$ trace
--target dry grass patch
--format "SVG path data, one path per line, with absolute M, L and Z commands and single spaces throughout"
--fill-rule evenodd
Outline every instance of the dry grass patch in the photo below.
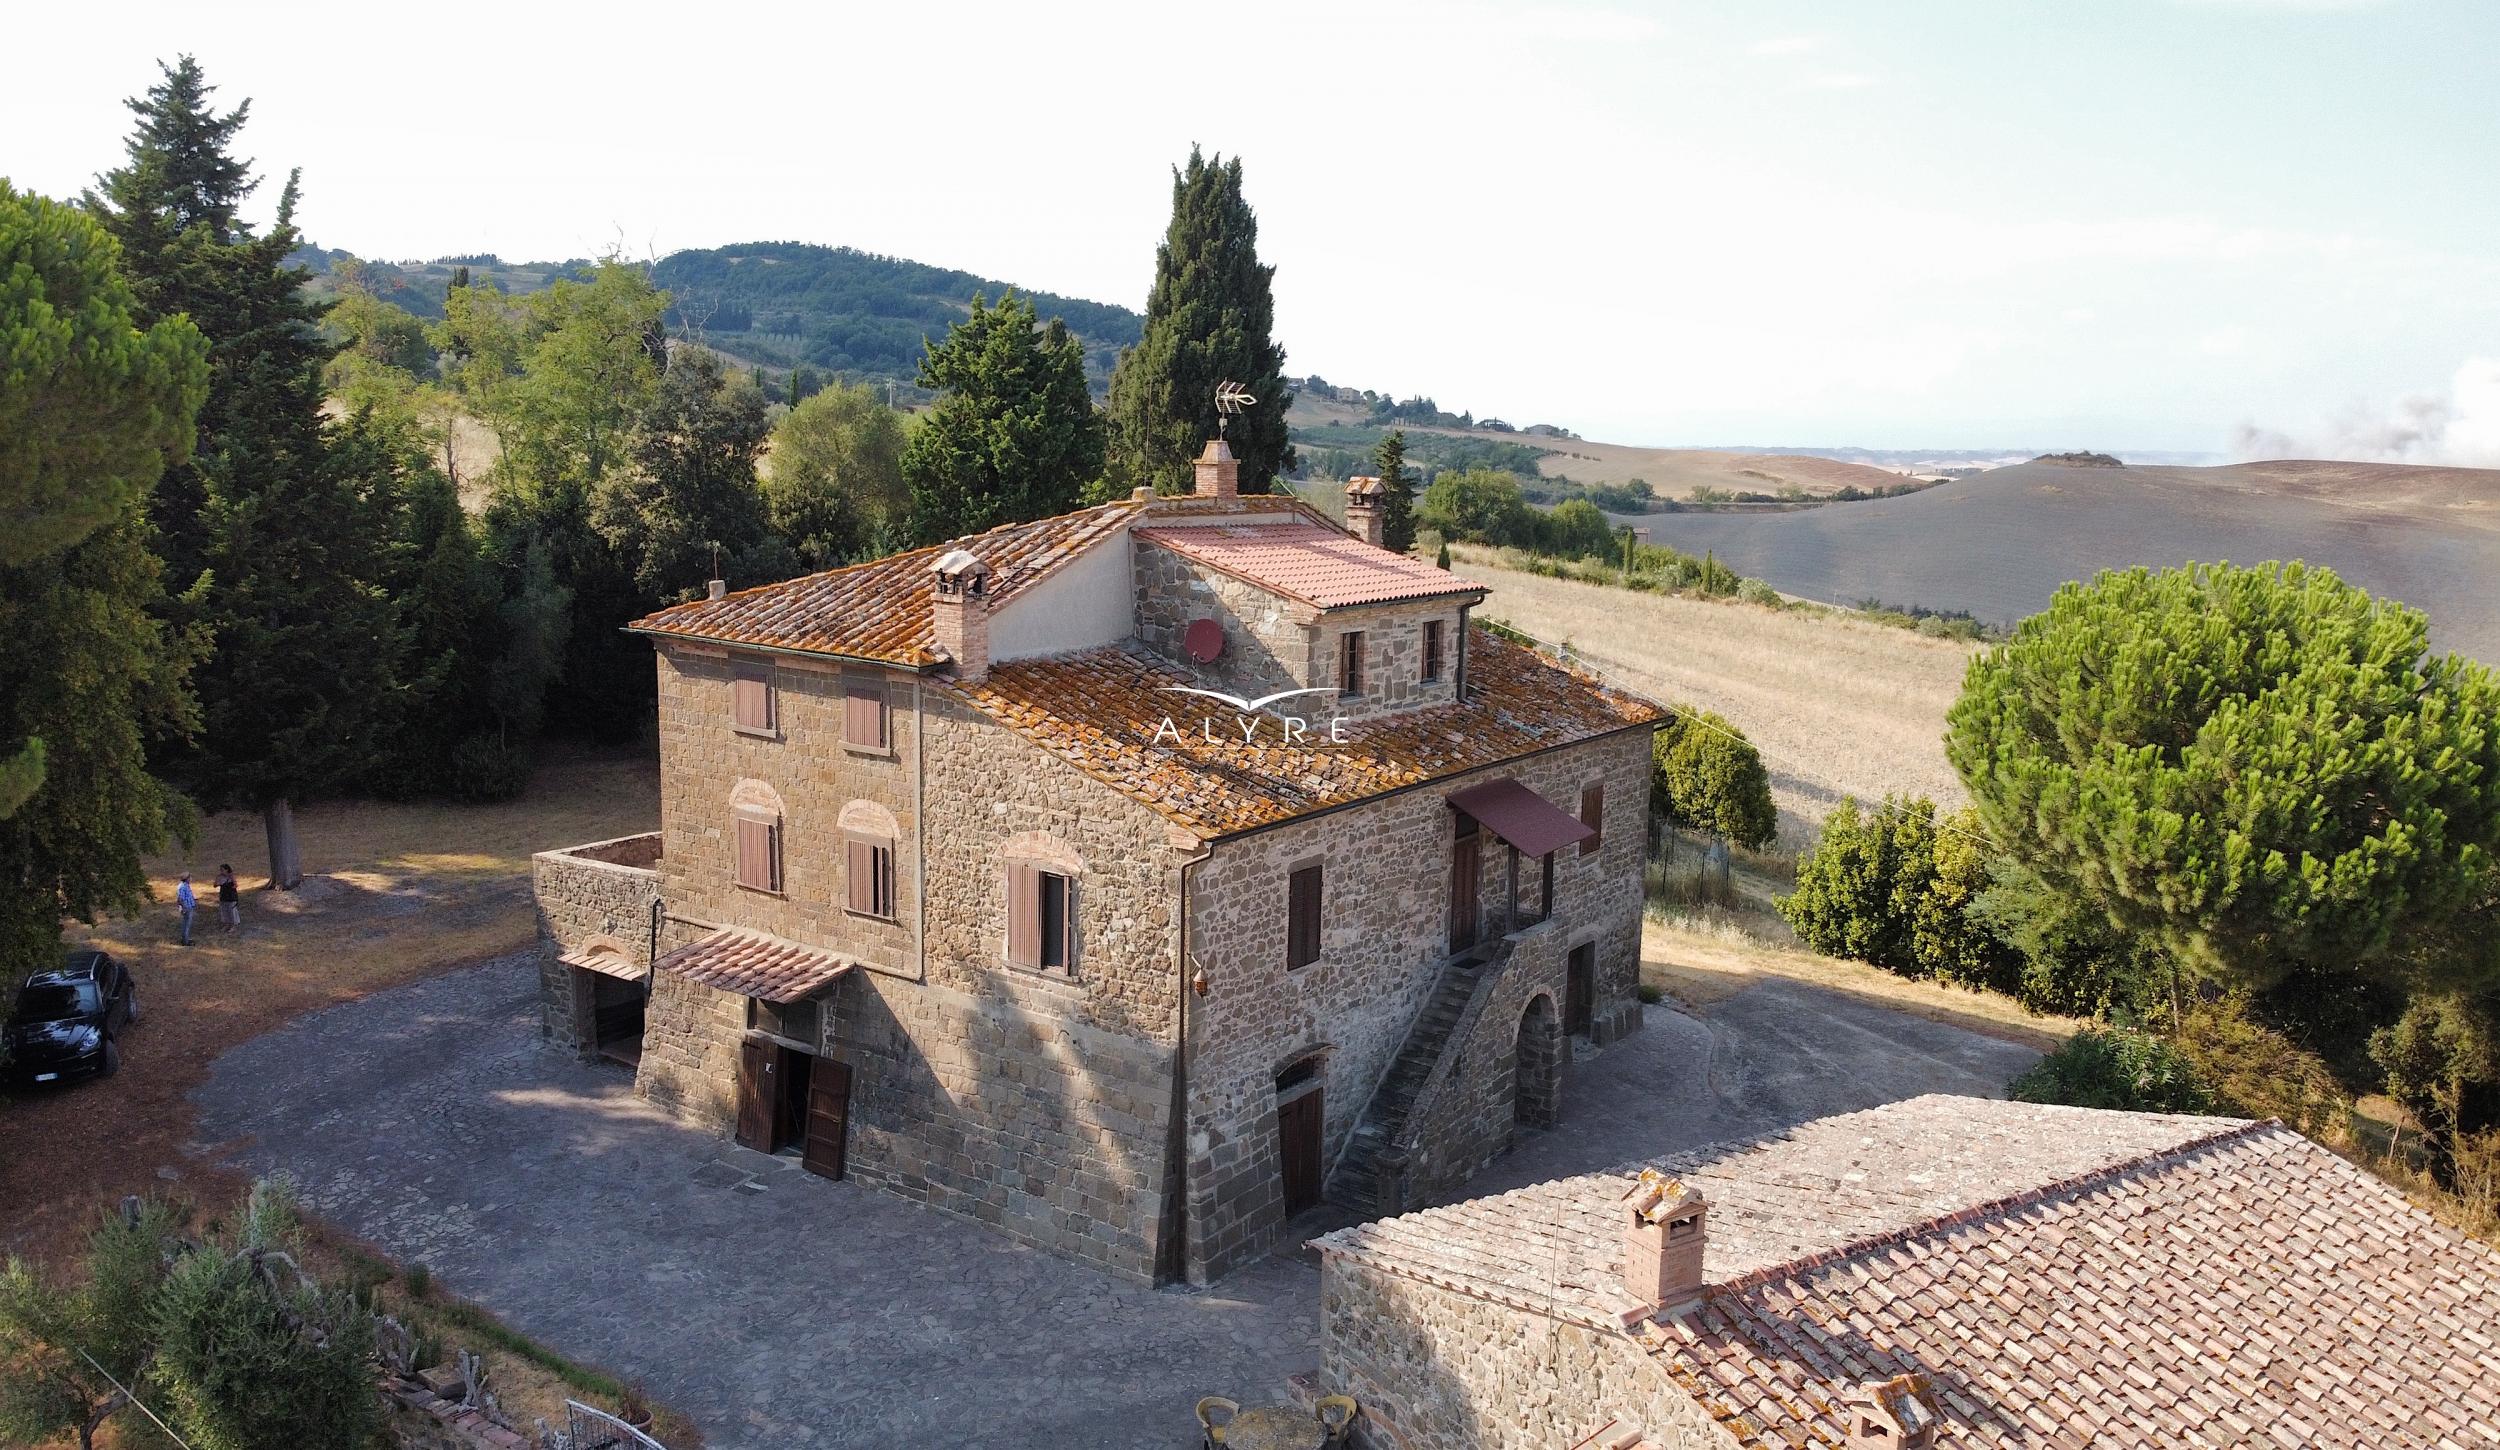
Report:
M 2076 1020 L 2032 1014 L 2011 999 L 1995 994 L 1900 977 L 1865 964 L 1823 956 L 1803 949 L 1765 942 L 1746 929 L 1745 912 L 1708 914 L 1692 919 L 1647 922 L 1643 936 L 1642 980 L 1688 1006 L 1701 1007 L 1731 997 L 1768 977 L 1806 983 L 1891 1009 L 2043 1051 L 2056 1047 L 2084 1024 Z
M 141 916 L 70 929 L 70 940 L 98 944 L 131 966 L 143 1014 L 114 1079 L 0 1099 L 0 1250 L 49 1259 L 75 1248 L 98 1205 L 181 1182 L 197 1197 L 214 1200 L 239 1190 L 227 1174 L 186 1157 L 194 1117 L 187 1095 L 221 1051 L 309 1011 L 523 947 L 536 935 L 528 857 L 537 850 L 652 828 L 658 817 L 656 770 L 645 752 L 551 760 L 520 801 L 484 806 L 339 802 L 308 806 L 297 814 L 307 885 L 292 895 L 248 887 L 265 872 L 266 848 L 258 817 L 229 812 L 203 820 L 196 848 L 148 863 L 159 905 Z M 245 881 L 242 931 L 226 936 L 217 925 L 212 879 L 219 862 L 233 862 Z M 202 901 L 191 949 L 178 947 L 170 902 L 176 874 L 187 868 Z
M 1745 732 L 1761 752 L 1772 777 L 1783 847 L 1797 847 L 1844 794 L 1871 800 L 1893 791 L 1928 796 L 1948 809 L 1964 803 L 1965 794 L 1943 751 L 1945 718 L 1975 647 L 1835 615 L 1789 613 L 1736 601 L 1650 594 L 1505 569 L 1490 549 L 1454 545 L 1453 564 L 1492 590 L 1481 612 L 1550 642 L 1569 643 L 1610 679 L 1662 701 L 1715 710 Z

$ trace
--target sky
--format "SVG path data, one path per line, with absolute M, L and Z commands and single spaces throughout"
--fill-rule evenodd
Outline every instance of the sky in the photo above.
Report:
M 386 260 L 482 251 L 529 260 L 785 239 L 862 247 L 1061 293 L 1143 307 L 1176 164 L 1194 144 L 1243 157 L 1290 372 L 1629 443 L 2202 451 L 2500 464 L 2500 5 L 2486 0 L 1755 0 L 1709 4 L 1142 4 L 497 5 L 483 10 L 191 3 L 28 6 L 7 23 L 19 64 L 0 93 L 0 172 L 22 189 L 69 196 L 119 159 L 128 97 L 154 80 L 156 58 L 195 52 L 225 102 L 254 102 L 241 145 L 273 179 L 303 168 L 302 228 L 319 244 Z

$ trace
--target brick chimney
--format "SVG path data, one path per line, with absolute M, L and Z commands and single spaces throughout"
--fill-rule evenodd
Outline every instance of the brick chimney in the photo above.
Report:
M 1198 496 L 1231 499 L 1239 494 L 1239 462 L 1226 441 L 1220 437 L 1209 441 L 1194 465 L 1195 475 L 1194 494 Z
M 1623 1198 L 1627 1211 L 1624 1244 L 1624 1287 L 1633 1298 L 1662 1312 L 1675 1312 L 1699 1300 L 1703 1288 L 1706 1203 L 1699 1191 L 1654 1169 L 1644 1169 Z
M 1383 544 L 1385 520 L 1385 487 L 1378 477 L 1358 476 L 1348 479 L 1345 490 L 1345 525 L 1349 533 L 1376 547 Z
M 1940 1425 L 1926 1376 L 1908 1372 L 1886 1381 L 1868 1382 L 1843 1397 L 1842 1405 L 1848 1450 L 1933 1450 Z
M 955 677 L 962 683 L 978 683 L 986 677 L 989 665 L 987 581 L 993 571 L 969 550 L 956 548 L 941 556 L 932 566 L 932 636 L 937 649 L 953 660 Z

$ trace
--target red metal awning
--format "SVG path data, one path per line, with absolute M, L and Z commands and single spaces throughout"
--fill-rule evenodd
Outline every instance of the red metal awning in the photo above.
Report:
M 852 967 L 850 962 L 832 954 L 744 930 L 724 929 L 660 956 L 654 968 L 673 972 L 697 982 L 778 1004 L 796 1002 L 828 984 Z
M 1526 855 L 1541 856 L 1592 838 L 1598 833 L 1577 818 L 1555 806 L 1513 778 L 1502 777 L 1460 790 L 1448 796 L 1446 803 L 1476 819 L 1493 834 Z

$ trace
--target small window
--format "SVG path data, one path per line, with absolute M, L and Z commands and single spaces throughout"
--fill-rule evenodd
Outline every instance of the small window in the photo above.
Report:
M 1072 877 L 1024 863 L 1011 863 L 1007 870 L 1008 907 L 1007 956 L 1016 965 L 1072 972 L 1077 938 L 1075 883 Z
M 844 745 L 853 749 L 883 751 L 889 749 L 889 707 L 885 683 L 881 678 L 855 676 L 844 679 Z
M 1340 695 L 1346 697 L 1358 697 L 1365 691 L 1365 634 L 1360 631 L 1349 631 L 1341 636 Z
M 1549 852 L 1540 858 L 1541 872 L 1540 904 L 1538 911 L 1539 920 L 1550 917 L 1554 909 L 1555 893 L 1555 852 Z
M 846 909 L 852 913 L 889 920 L 896 918 L 895 851 L 891 840 L 858 836 L 846 838 Z
M 758 998 L 750 998 L 749 1027 L 813 1049 L 819 1045 L 820 1017 L 818 1001 L 811 997 L 794 1002 L 777 1004 Z
M 1322 867 L 1315 863 L 1293 870 L 1289 878 L 1287 967 L 1296 970 L 1315 961 L 1321 956 L 1321 922 L 1323 891 Z
M 743 732 L 769 735 L 775 732 L 775 704 L 772 668 L 767 662 L 742 662 L 736 666 L 733 687 L 733 722 L 736 729 Z
M 779 818 L 742 814 L 735 819 L 736 880 L 739 887 L 776 894 L 782 890 L 781 832 Z
M 1585 784 L 1581 793 L 1580 821 L 1594 833 L 1580 844 L 1579 855 L 1584 857 L 1597 853 L 1602 843 L 1603 817 L 1603 783 Z
M 1443 668 L 1443 621 L 1429 620 L 1422 625 L 1422 640 L 1420 680 L 1425 683 L 1434 683 L 1440 680 Z

